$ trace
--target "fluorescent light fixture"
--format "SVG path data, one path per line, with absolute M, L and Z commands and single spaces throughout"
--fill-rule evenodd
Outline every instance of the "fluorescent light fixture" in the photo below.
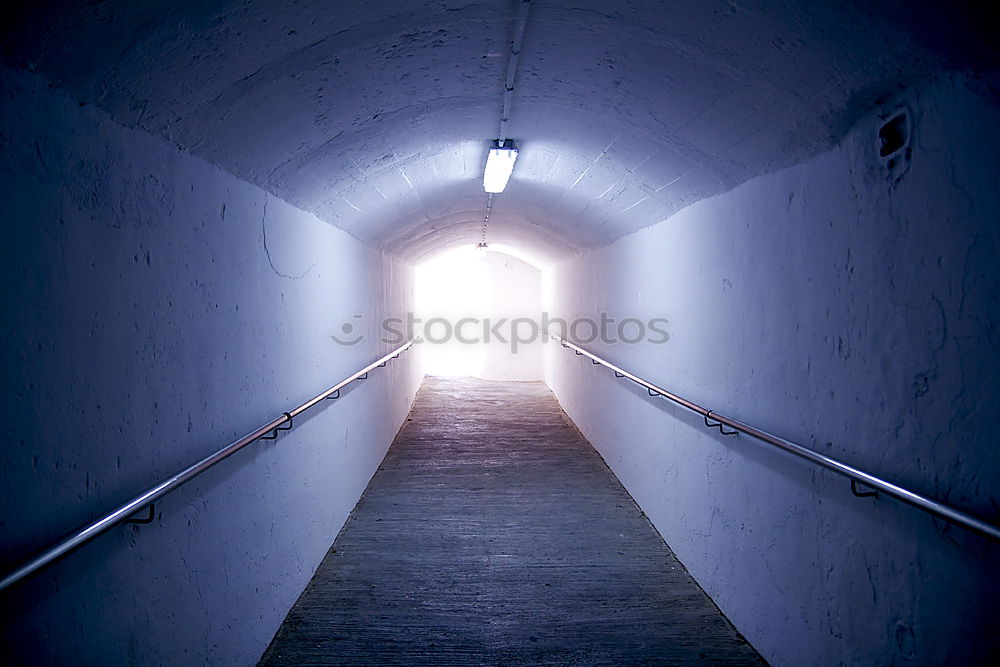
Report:
M 511 141 L 502 142 L 496 141 L 490 149 L 484 173 L 483 183 L 484 189 L 487 193 L 502 193 L 506 186 L 511 175 L 518 152 Z

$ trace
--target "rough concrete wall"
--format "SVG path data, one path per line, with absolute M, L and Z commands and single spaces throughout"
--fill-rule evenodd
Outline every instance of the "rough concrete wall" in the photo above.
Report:
M 4 571 L 79 526 L 365 365 L 389 348 L 375 336 L 378 318 L 411 309 L 410 269 L 327 224 L 143 132 L 122 129 L 93 108 L 83 108 L 32 75 L 4 69 L 0 125 L 2 236 L 4 400 L 0 404 L 7 429 L 0 470 L 0 525 Z M 255 662 L 322 558 L 376 468 L 407 412 L 419 379 L 406 355 L 300 421 L 289 434 L 245 450 L 162 501 L 153 525 L 118 527 L 54 566 L 2 595 L 4 661 L 32 664 L 247 664 Z M 356 324 L 366 337 L 355 346 L 339 346 L 330 338 L 345 322 Z
M 931 82 L 901 100 L 911 117 L 910 161 L 902 149 L 891 166 L 878 152 L 879 113 L 861 122 L 839 147 L 806 163 L 759 179 L 683 210 L 665 222 L 556 268 L 556 312 L 565 316 L 666 317 L 671 338 L 665 345 L 590 345 L 608 358 L 700 403 L 992 520 L 1000 522 L 1000 467 L 992 421 L 999 413 L 1000 277 L 998 267 L 1000 190 L 998 111 L 959 78 Z M 855 499 L 846 480 L 743 436 L 727 438 L 705 428 L 698 418 L 552 345 L 546 375 L 563 406 L 612 467 L 695 577 L 752 643 L 775 665 L 970 663 L 997 655 L 999 545 L 888 498 Z

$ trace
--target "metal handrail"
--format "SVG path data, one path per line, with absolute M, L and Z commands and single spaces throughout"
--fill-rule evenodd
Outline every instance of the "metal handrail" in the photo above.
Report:
M 369 372 L 383 366 L 413 345 L 416 339 L 411 339 L 406 343 L 302 404 L 282 414 L 198 462 L 179 472 L 120 506 L 111 512 L 79 529 L 14 570 L 0 580 L 0 591 L 5 589 L 85 544 L 117 525 L 127 521 L 141 509 L 152 506 L 155 502 L 248 445 L 260 439 L 275 439 L 280 431 L 286 431 L 292 428 L 294 418 L 326 399 L 337 399 L 342 388 L 359 379 L 366 379 Z
M 560 337 L 548 333 L 551 338 L 578 355 L 587 357 L 596 365 L 602 365 L 612 370 L 617 378 L 625 378 L 647 389 L 651 396 L 659 395 L 703 417 L 706 426 L 718 428 L 724 435 L 735 435 L 740 432 L 796 455 L 851 479 L 853 494 L 861 496 L 874 494 L 859 492 L 855 486 L 857 482 L 887 494 L 913 506 L 996 540 L 1000 540 L 1000 528 L 961 510 L 934 499 L 914 492 L 813 450 L 714 411 L 710 410 L 639 377 Z M 736 430 L 729 432 L 723 430 L 725 426 Z

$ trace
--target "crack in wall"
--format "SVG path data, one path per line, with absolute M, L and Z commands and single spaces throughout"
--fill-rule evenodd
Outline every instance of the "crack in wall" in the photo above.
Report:
M 263 245 L 269 265 L 274 273 L 280 277 L 297 280 L 304 278 L 312 269 L 315 265 L 315 262 L 309 265 L 305 271 L 297 275 L 286 274 L 282 272 L 275 266 L 267 241 L 266 221 L 267 205 L 267 196 L 265 195 L 264 200 L 262 218 L 262 231 Z

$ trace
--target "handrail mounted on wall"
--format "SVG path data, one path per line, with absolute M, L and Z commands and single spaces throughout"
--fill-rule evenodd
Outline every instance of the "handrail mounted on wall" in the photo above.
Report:
M 276 439 L 280 432 L 291 430 L 294 418 L 325 400 L 338 398 L 342 388 L 359 379 L 366 379 L 370 371 L 383 366 L 413 345 L 415 340 L 411 338 L 408 342 L 300 405 L 282 414 L 198 462 L 173 475 L 98 519 L 84 526 L 11 572 L 0 580 L 0 592 L 65 555 L 89 542 L 118 524 L 127 522 L 148 523 L 152 521 L 154 503 L 176 489 L 245 447 L 259 440 Z M 150 508 L 150 516 L 146 519 L 129 519 L 144 508 Z
M 601 365 L 612 370 L 616 377 L 627 379 L 645 388 L 651 396 L 661 396 L 703 417 L 706 427 L 717 428 L 725 435 L 744 434 L 793 454 L 850 479 L 852 493 L 860 497 L 875 495 L 871 492 L 858 491 L 857 483 L 891 496 L 934 515 L 996 540 L 1000 540 L 1000 528 L 968 513 L 929 497 L 914 492 L 813 450 L 704 407 L 658 386 L 564 339 L 546 332 L 551 338 L 578 355 L 587 357 L 596 365 Z M 727 426 L 733 431 L 725 431 Z

